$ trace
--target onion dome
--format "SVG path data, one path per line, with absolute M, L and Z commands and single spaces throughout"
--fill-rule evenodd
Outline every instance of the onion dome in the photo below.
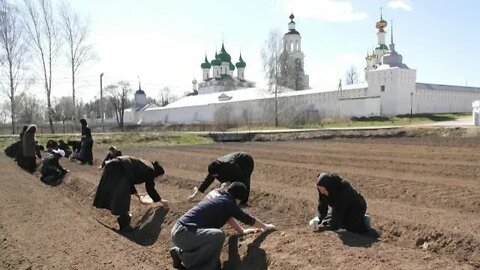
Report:
M 376 28 L 379 29 L 380 32 L 384 32 L 384 28 L 387 27 L 388 24 L 387 21 L 386 22 L 383 18 L 382 8 L 381 11 L 380 22 L 379 20 L 376 24 Z
M 230 61 L 229 66 L 230 71 L 236 70 L 235 69 L 235 65 L 233 65 Z
M 205 57 L 204 61 L 201 65 L 201 68 L 204 69 L 209 69 L 211 68 L 211 64 L 208 62 L 206 54 Z
M 288 32 L 284 35 L 300 35 L 300 33 L 295 29 L 295 25 L 296 25 L 294 21 L 293 20 L 295 17 L 292 12 L 292 14 L 289 17 L 291 21 L 289 22 L 288 26 L 289 32 Z
M 239 62 L 236 63 L 236 67 L 239 68 L 245 68 L 246 66 L 246 64 L 242 58 L 241 54 L 240 53 Z
M 219 55 L 218 53 L 218 58 L 223 62 L 231 62 L 231 57 L 226 51 L 224 47 L 224 45 L 222 42 L 222 46 L 221 50 Z

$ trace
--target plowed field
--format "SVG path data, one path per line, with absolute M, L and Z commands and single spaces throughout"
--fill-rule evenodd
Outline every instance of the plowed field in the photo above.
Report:
M 166 168 L 167 174 L 157 181 L 157 188 L 163 198 L 170 201 L 170 209 L 152 210 L 132 199 L 133 224 L 142 225 L 137 232 L 121 235 L 116 232 L 116 219 L 106 211 L 95 209 L 91 205 L 101 172 L 98 168 L 106 149 L 95 149 L 95 166 L 82 166 L 63 159 L 62 164 L 71 171 L 62 184 L 52 187 L 40 183 L 38 172 L 33 176 L 23 171 L 11 160 L 2 155 L 0 159 L 0 269 L 172 269 L 168 251 L 171 246 L 170 230 L 176 219 L 194 205 L 185 199 L 205 176 L 207 166 L 215 157 L 235 151 L 248 151 L 255 159 L 250 206 L 245 210 L 266 222 L 275 224 L 278 230 L 274 232 L 243 237 L 227 236 L 222 255 L 223 269 L 463 269 L 480 269 L 480 138 L 391 138 L 387 139 L 342 139 L 260 143 L 238 143 L 156 148 L 138 148 L 122 149 L 123 153 L 151 160 L 156 159 Z M 317 195 L 314 185 L 316 175 L 323 171 L 337 172 L 348 180 L 366 197 L 373 226 L 381 236 L 377 239 L 348 233 L 312 232 L 306 224 L 315 215 Z

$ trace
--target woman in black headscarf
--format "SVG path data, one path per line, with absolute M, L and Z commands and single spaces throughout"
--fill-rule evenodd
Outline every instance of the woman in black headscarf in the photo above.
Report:
M 93 145 L 94 142 L 92 137 L 91 130 L 88 126 L 87 122 L 85 119 L 81 119 L 80 122 L 82 126 L 81 141 L 81 148 L 78 156 L 78 160 L 80 161 L 82 165 L 88 163 L 89 165 L 93 165 L 93 155 L 92 151 Z
M 316 188 L 319 194 L 318 205 L 318 217 L 314 218 L 310 223 L 312 226 L 312 223 L 320 224 L 332 230 L 345 229 L 345 230 L 357 233 L 367 233 L 369 230 L 369 225 L 367 224 L 365 215 L 367 207 L 366 201 L 362 195 L 352 187 L 350 183 L 345 180 L 335 173 L 321 173 L 318 177 L 316 183 Z M 331 217 L 327 217 L 328 211 L 328 207 L 331 207 Z
M 161 165 L 156 161 L 151 163 L 134 157 L 126 156 L 119 156 L 107 163 L 105 167 L 98 186 L 93 205 L 98 208 L 109 209 L 113 215 L 118 215 L 117 221 L 120 227 L 120 231 L 131 231 L 130 222 L 131 218 L 129 212 L 131 199 L 131 195 L 135 195 L 142 203 L 151 203 L 145 201 L 143 196 L 138 193 L 135 187 L 135 184 L 145 183 L 145 187 L 148 194 L 154 202 L 160 202 L 166 207 L 168 207 L 168 201 L 162 199 L 156 190 L 154 180 L 155 178 L 164 174 L 165 172 Z

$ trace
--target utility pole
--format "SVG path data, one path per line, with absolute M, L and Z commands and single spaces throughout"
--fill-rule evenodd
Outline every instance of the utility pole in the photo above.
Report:
M 101 73 L 100 76 L 100 108 L 101 118 L 102 128 L 102 132 L 105 132 L 104 123 L 104 112 L 103 103 L 104 105 L 103 98 L 103 91 L 102 80 L 104 73 Z
M 411 104 L 410 115 L 413 115 L 413 92 L 410 93 L 411 99 L 411 103 L 410 101 Z

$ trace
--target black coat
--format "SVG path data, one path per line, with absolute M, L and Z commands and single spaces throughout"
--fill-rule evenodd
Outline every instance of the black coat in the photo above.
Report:
M 254 168 L 254 161 L 252 157 L 248 154 L 243 152 L 235 152 L 218 158 L 208 166 L 208 174 L 203 181 L 199 187 L 198 190 L 203 193 L 211 184 L 216 179 L 212 176 L 215 174 L 219 174 L 216 178 L 220 183 L 229 182 L 233 182 L 238 181 L 244 183 L 247 187 L 248 191 L 250 186 L 250 178 Z
M 328 192 L 328 196 L 324 195 L 319 192 L 318 207 L 319 217 L 320 221 L 326 218 L 328 213 L 328 207 L 332 207 L 331 218 L 327 224 L 329 225 L 330 229 L 335 230 L 342 228 L 354 232 L 362 233 L 367 231 L 364 221 L 364 216 L 366 212 L 367 205 L 363 196 L 351 186 L 351 184 L 336 174 L 322 173 L 317 180 L 317 184 L 326 188 Z
M 98 208 L 103 208 L 111 210 L 111 213 L 115 215 L 123 215 L 129 212 L 131 195 L 137 192 L 134 185 L 144 183 L 148 194 L 155 203 L 162 199 L 155 188 L 154 179 L 158 176 L 164 174 L 164 170 L 160 167 L 156 169 L 151 163 L 137 158 L 126 156 L 122 156 L 114 159 L 106 165 L 100 180 L 95 197 L 93 205 Z
M 21 141 L 17 141 L 6 148 L 5 147 L 4 152 L 8 157 L 13 158 L 17 155 L 17 153 L 21 147 L 22 142 Z
M 42 177 L 47 178 L 45 177 L 53 176 L 57 179 L 63 176 L 68 171 L 62 167 L 59 162 L 59 157 L 54 154 L 50 153 L 49 152 L 43 162 L 41 171 Z

